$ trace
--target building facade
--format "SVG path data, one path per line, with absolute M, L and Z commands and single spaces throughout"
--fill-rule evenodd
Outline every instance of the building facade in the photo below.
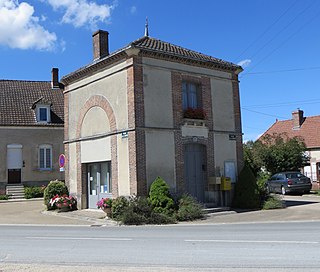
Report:
M 0 193 L 5 194 L 7 185 L 14 185 L 18 184 L 27 185 L 45 185 L 51 180 L 59 179 L 64 180 L 64 173 L 59 171 L 59 165 L 58 160 L 59 154 L 64 153 L 63 138 L 64 123 L 63 106 L 63 87 L 58 81 L 58 69 L 54 68 L 52 71 L 52 82 L 12 80 L 0 80 Z
M 66 179 L 70 192 L 77 196 L 79 208 L 94 207 L 98 199 L 108 196 L 113 198 L 122 195 L 147 195 L 150 185 L 159 175 L 167 182 L 173 195 L 179 195 L 186 192 L 194 196 L 200 201 L 220 206 L 223 201 L 218 178 L 222 176 L 229 176 L 234 183 L 243 164 L 242 151 L 242 138 L 238 74 L 243 70 L 240 66 L 146 36 L 139 39 L 111 54 L 108 51 L 108 32 L 100 30 L 93 34 L 94 62 L 62 78 L 62 82 L 65 86 L 64 94 L 65 108 L 65 133 Z

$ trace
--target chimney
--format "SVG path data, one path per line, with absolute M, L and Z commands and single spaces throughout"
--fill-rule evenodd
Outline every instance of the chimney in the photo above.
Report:
M 52 68 L 52 77 L 51 84 L 52 88 L 60 88 L 59 83 L 59 69 L 57 68 Z
M 293 129 L 299 129 L 301 126 L 304 120 L 303 114 L 304 112 L 298 108 L 296 111 L 292 112 L 293 125 Z
M 94 60 L 96 60 L 100 59 L 109 55 L 109 50 L 108 37 L 109 33 L 107 31 L 99 30 L 92 35 L 93 39 L 93 50 Z

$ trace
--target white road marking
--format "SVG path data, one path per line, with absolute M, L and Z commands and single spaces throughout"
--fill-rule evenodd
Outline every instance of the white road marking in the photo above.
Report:
M 24 237 L 27 239 L 34 239 L 51 240 L 99 240 L 116 241 L 130 241 L 134 239 L 126 238 L 120 238 L 102 237 L 57 237 L 51 237 L 53 236 L 48 237 L 44 236 L 33 236 L 29 237 Z
M 200 242 L 206 243 L 206 242 L 225 243 L 270 243 L 287 244 L 319 244 L 319 242 L 315 241 L 271 241 L 273 240 L 268 241 L 264 241 L 246 240 L 202 240 L 198 239 L 200 240 L 183 240 L 186 242 L 197 242 L 202 243 Z

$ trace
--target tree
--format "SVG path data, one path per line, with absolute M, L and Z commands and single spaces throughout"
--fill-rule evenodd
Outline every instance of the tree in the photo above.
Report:
M 256 174 L 257 167 L 261 167 L 263 168 L 272 174 L 277 172 L 286 171 L 294 171 L 298 170 L 307 164 L 310 158 L 306 153 L 306 146 L 302 138 L 296 137 L 290 138 L 285 134 L 272 134 L 274 135 L 267 134 L 262 137 L 258 140 L 253 143 L 250 143 L 249 149 L 247 145 L 245 150 L 245 158 L 246 162 L 250 167 L 252 171 Z M 246 156 L 246 152 L 248 153 Z

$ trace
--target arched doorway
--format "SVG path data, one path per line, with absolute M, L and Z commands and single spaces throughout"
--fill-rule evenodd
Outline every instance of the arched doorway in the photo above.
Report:
M 199 202 L 204 202 L 204 197 L 205 187 L 204 189 L 206 170 L 207 172 L 206 152 L 206 148 L 204 145 L 192 143 L 193 144 L 188 144 L 184 145 L 184 175 L 185 189 L 188 193 L 196 198 Z

